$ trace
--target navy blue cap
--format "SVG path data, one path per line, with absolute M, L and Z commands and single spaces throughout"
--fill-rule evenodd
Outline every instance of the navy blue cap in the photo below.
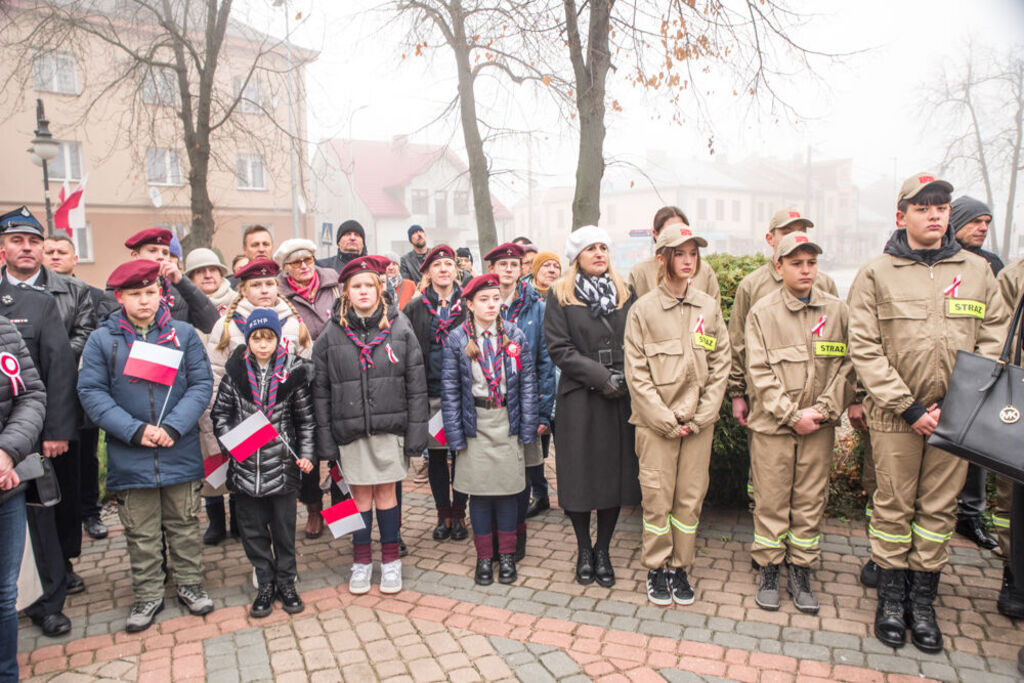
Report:
M 268 329 L 273 331 L 280 341 L 281 335 L 281 324 L 280 319 L 275 310 L 267 308 L 257 308 L 250 313 L 245 326 L 245 337 L 247 344 L 250 337 L 256 330 L 263 329 Z
M 17 234 L 17 233 L 34 235 L 43 238 L 44 236 L 44 229 L 40 222 L 39 222 L 24 205 L 16 209 L 8 212 L 0 216 L 0 233 L 5 234 Z
M 408 238 L 411 242 L 412 235 L 419 231 L 425 231 L 419 224 L 414 224 L 409 227 L 407 232 Z

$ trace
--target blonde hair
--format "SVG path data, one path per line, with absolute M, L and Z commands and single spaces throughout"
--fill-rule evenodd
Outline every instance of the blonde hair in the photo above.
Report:
M 578 305 L 584 305 L 575 294 L 575 284 L 577 275 L 580 272 L 578 258 L 570 264 L 567 272 L 557 281 L 550 286 L 555 290 L 558 302 L 561 306 Z M 616 308 L 621 308 L 628 300 L 630 296 L 630 290 L 624 281 L 614 271 L 610 261 L 606 272 L 615 287 L 617 295 L 617 303 Z
M 378 325 L 379 329 L 385 329 L 389 327 L 387 298 L 383 296 L 383 288 L 379 277 L 374 277 L 373 282 L 377 295 L 378 303 L 383 307 L 381 319 Z M 340 319 L 339 324 L 344 327 L 348 326 L 347 314 L 351 306 L 351 302 L 348 296 L 349 283 L 351 282 L 351 278 L 344 284 L 340 307 Z
M 661 284 L 665 279 L 670 277 L 674 279 L 674 276 L 669 275 L 667 264 L 660 259 L 656 259 L 658 263 L 656 283 Z M 674 255 L 675 247 L 667 248 L 660 249 L 655 256 L 664 256 L 665 261 L 669 261 Z M 692 276 L 690 278 L 691 280 L 699 273 L 702 263 L 699 247 L 697 250 L 697 264 Z M 672 255 L 667 254 L 671 251 Z
M 243 298 L 248 285 L 249 280 L 244 280 L 239 283 L 239 292 L 226 310 L 224 317 L 224 323 L 221 336 L 216 347 L 217 351 L 225 351 L 230 343 L 230 331 L 237 308 Z M 290 300 L 278 293 L 278 300 L 284 302 L 298 321 L 299 327 L 298 341 L 301 347 L 308 348 L 312 342 L 311 336 L 307 327 L 298 312 Z

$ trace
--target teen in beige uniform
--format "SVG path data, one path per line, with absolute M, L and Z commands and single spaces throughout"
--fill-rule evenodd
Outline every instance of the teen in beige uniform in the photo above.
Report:
M 629 277 L 629 284 L 638 298 L 657 288 L 659 281 L 659 262 L 656 255 L 636 264 L 631 271 Z M 656 242 L 663 227 L 689 227 L 689 222 L 685 214 L 680 208 L 673 206 L 665 206 L 657 211 L 653 220 L 653 237 Z M 704 264 L 691 276 L 691 284 L 697 289 L 706 293 L 720 303 L 720 289 L 717 277 L 713 269 Z
M 805 613 L 818 613 L 819 605 L 810 587 L 810 570 L 819 559 L 820 526 L 825 507 L 826 491 L 836 425 L 852 393 L 849 383 L 852 368 L 847 355 L 848 308 L 839 298 L 812 287 L 817 273 L 817 257 L 823 250 L 799 231 L 782 237 L 774 259 L 776 270 L 783 278 L 784 286 L 761 299 L 748 313 L 745 332 L 748 387 L 750 395 L 750 453 L 755 506 L 752 557 L 760 567 L 760 584 L 755 600 L 762 609 L 775 610 L 780 606 L 778 583 L 780 564 L 788 562 L 787 587 L 796 607 Z
M 631 423 L 635 425 L 643 512 L 642 563 L 648 569 L 647 590 L 650 601 L 659 605 L 693 603 L 694 597 L 686 572 L 694 563 L 696 532 L 708 481 L 708 471 L 714 428 L 724 395 L 730 357 L 729 338 L 717 301 L 688 283 L 700 263 L 698 247 L 708 243 L 685 225 L 663 228 L 655 247 L 665 275 L 657 289 L 645 295 L 630 309 L 625 332 L 625 372 L 632 401 Z
M 953 532 L 957 496 L 964 484 L 967 462 L 927 444 L 927 438 L 936 427 L 957 351 L 962 349 L 996 357 L 1001 353 L 1006 318 L 1004 303 L 986 260 L 962 249 L 948 229 L 951 185 L 929 174 L 919 174 L 905 181 L 898 196 L 897 229 L 882 254 L 861 268 L 850 292 L 850 354 L 858 376 L 868 395 L 865 406 L 875 459 L 877 486 L 873 497 L 874 511 L 869 530 L 873 559 L 879 567 L 878 598 L 874 633 L 886 646 L 902 647 L 908 620 L 914 645 L 925 652 L 940 652 L 944 646 L 933 608 L 941 571 L 948 561 L 947 544 Z

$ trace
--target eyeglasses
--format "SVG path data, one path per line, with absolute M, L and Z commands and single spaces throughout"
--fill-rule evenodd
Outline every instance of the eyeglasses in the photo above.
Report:
M 301 266 L 299 265 L 308 266 L 312 266 L 315 260 L 312 256 L 308 256 L 299 260 L 293 261 L 284 265 L 289 266 Z

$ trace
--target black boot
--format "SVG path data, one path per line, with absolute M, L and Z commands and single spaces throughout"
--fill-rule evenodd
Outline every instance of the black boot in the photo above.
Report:
M 601 548 L 594 551 L 595 575 L 598 584 L 604 587 L 612 587 L 615 583 L 615 576 L 608 550 Z
M 464 518 L 460 517 L 457 517 L 452 519 L 450 538 L 454 541 L 460 541 L 465 540 L 468 536 L 468 531 L 465 526 Z
M 863 586 L 870 588 L 876 588 L 878 584 L 879 567 L 873 560 L 869 559 L 862 568 L 860 574 L 860 581 Z
M 276 586 L 272 583 L 267 584 L 260 584 L 258 588 L 257 594 L 250 608 L 250 615 L 254 618 L 263 618 L 270 615 L 273 609 L 273 605 L 276 592 Z
M 582 585 L 589 585 L 595 581 L 593 550 L 586 548 L 578 548 L 578 555 L 576 573 L 576 582 Z
M 910 588 L 906 606 L 905 620 L 910 626 L 912 643 L 920 650 L 927 653 L 940 653 L 943 649 L 943 636 L 937 624 L 933 604 L 936 597 L 941 572 L 927 572 L 911 571 L 910 576 Z
M 232 496 L 229 496 L 229 514 L 230 518 L 229 523 L 229 531 L 232 538 L 240 538 L 240 534 L 237 523 L 236 516 L 236 509 L 235 502 Z
M 1016 591 L 1014 579 L 1012 572 L 1009 566 L 1004 566 L 1002 586 L 997 601 L 997 608 L 1000 614 L 1012 619 L 1024 619 L 1024 596 Z
M 905 643 L 906 623 L 904 619 L 904 601 L 906 594 L 906 572 L 902 570 L 895 570 L 878 568 L 878 600 L 874 628 L 874 634 L 883 644 L 895 648 L 901 648 Z
M 206 498 L 206 510 L 209 521 L 209 525 L 203 537 L 203 545 L 214 546 L 226 539 L 226 523 L 223 498 L 219 496 Z
M 478 558 L 475 573 L 474 580 L 477 585 L 491 585 L 493 582 L 492 557 Z
M 517 572 L 515 562 L 515 558 L 513 554 L 499 554 L 498 558 L 499 566 L 499 582 L 503 584 L 511 584 L 517 580 Z

